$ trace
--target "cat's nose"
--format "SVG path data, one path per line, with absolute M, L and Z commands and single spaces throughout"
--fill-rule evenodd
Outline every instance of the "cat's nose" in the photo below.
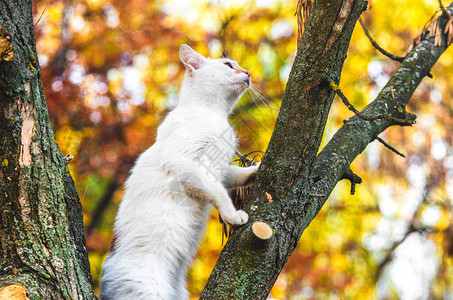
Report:
M 249 71 L 248 70 L 244 70 L 244 73 L 248 75 L 250 78 L 251 75 Z

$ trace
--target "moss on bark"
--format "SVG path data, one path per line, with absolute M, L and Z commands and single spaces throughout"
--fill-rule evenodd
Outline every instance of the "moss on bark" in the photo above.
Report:
M 0 26 L 11 35 L 15 56 L 12 60 L 0 62 L 0 160 L 8 162 L 1 165 L 0 172 L 0 236 L 3 258 L 0 264 L 0 287 L 18 283 L 24 285 L 31 299 L 95 299 L 90 283 L 90 276 L 83 230 L 79 198 L 63 157 L 54 139 L 43 92 L 35 44 L 31 1 L 0 1 Z
M 202 294 L 200 299 L 265 299 L 289 256 L 297 244 L 303 229 L 307 225 L 300 219 L 305 218 L 312 220 L 313 216 L 310 208 L 313 203 L 309 196 L 309 178 L 312 164 L 316 156 L 334 94 L 324 79 L 327 75 L 338 83 L 355 22 L 367 4 L 361 0 L 333 1 L 321 0 L 315 1 L 291 71 L 280 111 L 272 137 L 259 171 L 255 186 L 246 209 L 250 215 L 250 222 L 232 234 L 221 255 Z M 261 221 L 267 223 L 275 232 L 275 242 L 262 252 L 255 253 L 247 240 L 247 232 L 253 221 Z M 266 192 L 272 196 L 273 202 L 268 202 Z
M 274 132 L 246 208 L 250 215 L 250 222 L 233 233 L 222 252 L 200 299 L 266 299 L 277 277 L 297 243 L 302 233 L 319 211 L 338 181 L 342 179 L 350 164 L 378 134 L 393 124 L 386 120 L 367 121 L 354 116 L 342 127 L 323 150 L 316 156 L 333 95 L 332 91 L 325 78 L 329 78 L 338 83 L 353 27 L 364 5 L 364 1 L 315 1 L 291 73 Z M 388 114 L 400 118 L 405 114 L 405 107 L 415 89 L 447 46 L 443 35 L 441 46 L 434 45 L 434 37 L 428 36 L 412 50 L 373 103 L 362 111 L 365 115 Z M 275 243 L 254 259 L 246 235 L 253 221 L 264 221 L 275 230 Z M 267 201 L 266 192 L 272 195 L 273 202 Z

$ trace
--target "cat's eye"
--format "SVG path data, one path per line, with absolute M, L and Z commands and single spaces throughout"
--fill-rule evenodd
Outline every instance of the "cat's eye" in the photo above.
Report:
M 229 68 L 233 69 L 233 65 L 229 62 L 227 62 L 223 63 L 229 67 Z

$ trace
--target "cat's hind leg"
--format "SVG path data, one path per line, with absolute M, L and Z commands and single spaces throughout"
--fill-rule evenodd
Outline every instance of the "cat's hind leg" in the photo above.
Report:
M 171 283 L 168 274 L 168 270 L 161 264 L 146 265 L 134 263 L 130 261 L 115 259 L 115 263 L 113 266 L 111 263 L 104 267 L 103 279 L 101 279 L 101 300 L 174 300 L 174 288 Z

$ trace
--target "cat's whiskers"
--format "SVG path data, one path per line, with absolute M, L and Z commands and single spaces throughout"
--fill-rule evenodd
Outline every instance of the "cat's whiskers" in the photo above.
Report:
M 248 92 L 253 101 L 258 105 L 256 98 L 258 99 L 260 103 L 265 105 L 265 106 L 269 107 L 270 98 L 269 100 L 269 98 L 265 96 L 265 94 L 258 89 L 258 88 L 253 85 L 250 85 Z
M 236 93 L 239 94 L 243 92 L 247 89 L 251 87 L 251 86 L 252 85 L 247 82 L 243 81 L 236 81 L 232 83 L 231 86 L 234 87 Z
M 247 88 L 245 83 L 241 82 L 237 82 L 239 83 L 235 85 L 235 87 L 237 94 L 239 94 L 243 92 L 245 88 L 246 89 Z

